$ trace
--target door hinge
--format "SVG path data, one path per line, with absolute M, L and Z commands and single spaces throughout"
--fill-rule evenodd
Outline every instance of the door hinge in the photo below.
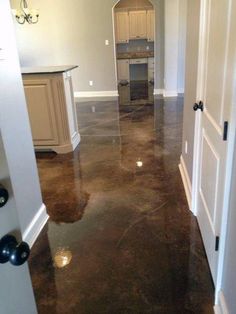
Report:
M 227 141 L 228 137 L 228 121 L 226 121 L 225 120 L 224 125 L 223 140 L 226 141 Z
M 220 237 L 218 236 L 216 236 L 215 243 L 215 251 L 218 251 L 219 249 Z

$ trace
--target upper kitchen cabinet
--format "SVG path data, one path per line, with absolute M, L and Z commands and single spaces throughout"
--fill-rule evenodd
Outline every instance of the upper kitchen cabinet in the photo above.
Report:
M 140 10 L 138 11 L 130 11 L 129 14 L 129 38 L 132 39 L 146 39 L 147 37 L 147 11 L 145 10 Z
M 115 20 L 116 38 L 116 43 L 128 43 L 129 41 L 129 15 L 127 11 L 121 11 L 115 13 Z
M 147 13 L 147 40 L 150 42 L 154 42 L 155 36 L 155 14 L 154 10 L 148 10 Z

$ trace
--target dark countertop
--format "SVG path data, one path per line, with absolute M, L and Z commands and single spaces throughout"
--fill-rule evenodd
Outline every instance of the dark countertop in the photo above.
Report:
M 64 65 L 62 66 L 49 66 L 31 67 L 22 67 L 21 69 L 21 73 L 24 74 L 44 74 L 61 73 L 66 72 L 74 69 L 78 67 L 77 65 Z
M 128 59 L 143 58 L 147 58 L 154 57 L 154 52 L 152 51 L 145 51 L 143 52 L 132 52 L 118 53 L 117 55 L 117 59 Z

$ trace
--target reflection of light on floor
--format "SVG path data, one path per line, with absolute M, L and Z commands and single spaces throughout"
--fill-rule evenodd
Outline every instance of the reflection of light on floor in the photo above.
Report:
M 143 166 L 143 162 L 140 160 L 139 159 L 136 163 L 137 167 L 141 168 Z
M 61 249 L 57 251 L 54 258 L 54 265 L 59 268 L 62 268 L 66 266 L 70 263 L 72 259 L 72 255 L 71 251 L 63 249 Z

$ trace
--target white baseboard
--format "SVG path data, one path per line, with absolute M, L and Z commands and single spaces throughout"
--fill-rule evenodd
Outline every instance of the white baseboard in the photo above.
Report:
M 215 305 L 214 310 L 215 314 L 229 314 L 229 312 L 226 302 L 223 292 L 224 291 L 220 291 L 218 295 L 218 303 L 219 304 Z
M 74 92 L 74 97 L 77 98 L 85 98 L 102 97 L 118 97 L 118 90 L 113 90 L 111 91 L 88 91 Z
M 166 97 L 164 98 L 169 97 L 177 97 L 178 95 L 178 91 L 176 90 L 171 91 L 169 90 L 164 90 L 163 93 L 163 97 Z
M 163 95 L 163 89 L 154 89 L 154 93 L 152 94 L 157 95 Z
M 46 210 L 46 206 L 43 204 L 42 204 L 38 211 L 26 229 L 23 234 L 23 241 L 24 241 L 28 243 L 31 248 L 33 245 L 40 233 L 47 221 L 49 217 L 47 214 Z
M 180 160 L 179 168 L 181 175 L 184 187 L 187 200 L 189 208 L 192 212 L 192 190 L 191 183 L 187 170 L 183 157 L 181 155 Z
M 72 142 L 73 150 L 75 150 L 75 148 L 79 145 L 81 138 L 79 133 L 78 132 L 74 132 L 76 133 L 72 136 Z

